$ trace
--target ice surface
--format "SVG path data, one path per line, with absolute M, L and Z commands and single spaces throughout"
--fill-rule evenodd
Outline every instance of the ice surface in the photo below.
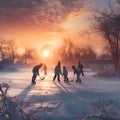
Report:
M 92 102 L 99 101 L 100 99 L 118 101 L 120 100 L 120 94 L 119 96 L 120 90 L 120 78 L 112 78 L 94 77 L 95 72 L 90 69 L 85 69 L 85 77 L 81 77 L 82 81 L 81 85 L 75 82 L 75 77 L 74 77 L 72 72 L 69 72 L 69 78 L 72 79 L 74 78 L 74 82 L 65 83 L 61 75 L 61 80 L 59 83 L 56 79 L 54 82 L 52 80 L 54 75 L 52 69 L 48 71 L 48 75 L 46 76 L 45 80 L 40 80 L 39 76 L 36 80 L 36 85 L 32 85 L 31 83 L 32 71 L 31 73 L 32 68 L 30 67 L 26 68 L 22 68 L 15 72 L 11 72 L 7 71 L 8 72 L 0 72 L 0 83 L 4 83 L 9 82 L 10 86 L 8 93 L 11 96 L 17 96 L 25 101 L 30 101 L 34 104 L 39 106 L 42 102 L 42 105 L 44 109 L 39 115 L 41 119 L 48 120 L 69 120 L 78 119 L 81 117 L 93 112 L 93 108 L 91 105 Z M 43 75 L 43 71 L 41 71 L 41 78 Z

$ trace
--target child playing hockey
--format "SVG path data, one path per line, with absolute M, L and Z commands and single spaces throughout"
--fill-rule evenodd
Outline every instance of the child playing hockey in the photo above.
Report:
M 59 82 L 60 80 L 60 73 L 61 75 L 60 67 L 57 65 L 54 69 L 54 74 L 55 74 L 53 78 L 53 82 L 56 78 L 56 76 Z
M 75 75 L 76 73 L 77 77 L 76 82 L 82 83 L 81 82 L 80 75 L 81 73 L 78 68 L 76 68 L 73 64 L 72 68 L 74 72 Z
M 32 72 L 33 74 L 32 79 L 32 83 L 36 84 L 35 79 L 36 81 L 36 78 L 39 74 L 39 70 L 43 65 L 41 62 L 40 64 L 33 67 Z
M 67 66 L 63 66 L 63 72 L 64 82 L 68 82 L 69 81 L 68 76 L 68 71 L 66 67 Z

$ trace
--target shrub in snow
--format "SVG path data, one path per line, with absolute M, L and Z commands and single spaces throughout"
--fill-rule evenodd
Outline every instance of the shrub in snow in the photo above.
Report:
M 95 108 L 96 113 L 94 114 L 89 115 L 86 117 L 81 120 L 120 120 L 120 105 L 117 103 L 116 103 L 113 101 L 106 102 L 104 101 L 101 102 L 101 101 L 97 102 L 96 102 L 92 104 Z

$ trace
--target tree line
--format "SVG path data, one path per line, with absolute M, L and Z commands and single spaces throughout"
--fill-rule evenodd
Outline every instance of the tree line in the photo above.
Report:
M 116 0 L 116 4 L 112 4 L 110 1 L 108 4 L 108 9 L 105 9 L 101 11 L 102 10 L 97 9 L 93 9 L 94 13 L 95 12 L 94 16 L 93 25 L 95 26 L 95 30 L 99 31 L 99 34 L 103 36 L 104 40 L 107 41 L 107 46 L 108 44 L 110 54 L 111 54 L 114 67 L 116 72 L 119 72 L 120 64 L 120 0 Z
M 34 62 L 39 61 L 40 61 L 40 57 L 43 57 L 38 55 L 37 49 L 26 47 L 24 48 L 24 52 L 21 54 L 20 55 L 17 51 L 17 47 L 18 48 L 14 40 L 6 40 L 2 38 L 0 40 L 0 61 L 3 63 L 8 62 L 13 64 L 17 63 L 30 64 L 34 64 Z M 52 52 L 54 52 L 54 54 L 53 58 L 56 58 L 56 62 L 58 59 L 63 61 L 67 61 L 75 59 L 95 59 L 97 56 L 97 54 L 90 46 L 85 48 L 81 48 L 75 45 L 69 37 L 68 39 L 64 39 L 63 45 L 56 50 Z M 56 55 L 57 57 L 57 58 L 55 57 Z
M 116 4 L 114 5 L 110 3 L 108 3 L 108 8 L 103 10 L 96 9 L 92 9 L 94 12 L 94 16 L 92 20 L 92 25 L 94 25 L 94 32 L 96 32 L 102 36 L 107 43 L 108 44 L 106 44 L 108 48 L 107 47 L 108 52 L 106 54 L 102 52 L 103 56 L 110 56 L 112 60 L 113 65 L 115 69 L 115 71 L 119 72 L 120 66 L 120 11 L 120 1 L 118 0 L 116 0 Z M 2 38 L 0 38 L 0 61 L 3 62 L 7 60 L 8 61 L 14 64 L 17 62 L 21 62 L 25 64 L 33 63 L 37 60 L 39 61 L 40 59 L 36 49 L 26 47 L 24 53 L 21 55 L 18 54 L 16 48 L 17 50 L 17 46 L 16 46 L 14 41 L 12 40 L 6 40 Z M 86 59 L 96 59 L 97 55 L 95 51 L 90 46 L 88 47 L 80 48 L 80 45 L 75 45 L 70 38 L 66 38 L 68 39 L 64 39 L 63 45 L 61 47 L 54 51 L 54 59 L 60 59 L 60 60 L 68 62 L 69 60 Z M 90 33 L 85 33 L 88 34 Z
M 0 39 L 0 65 L 2 68 L 2 65 L 7 64 L 14 64 L 18 63 L 27 64 L 33 63 L 37 56 L 37 53 L 35 49 L 27 47 L 24 48 L 24 53 L 20 54 L 17 52 L 17 50 L 18 46 L 16 44 L 14 40 L 8 40 L 1 38 Z

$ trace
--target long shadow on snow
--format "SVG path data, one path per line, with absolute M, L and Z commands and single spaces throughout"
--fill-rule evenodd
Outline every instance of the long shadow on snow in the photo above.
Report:
M 77 117 L 80 115 L 84 115 L 89 113 L 89 111 L 90 113 L 92 108 L 91 103 L 97 101 L 101 98 L 104 98 L 106 96 L 111 96 L 111 93 L 104 93 L 95 91 L 91 89 L 80 89 L 80 85 L 79 84 L 76 88 L 76 84 L 68 84 L 68 86 L 70 85 L 71 87 L 66 87 L 65 83 L 54 82 L 54 85 L 59 89 L 58 93 L 55 93 L 51 95 L 50 93 L 50 95 L 48 94 L 43 96 L 37 95 L 33 95 L 29 96 L 32 100 L 33 102 L 31 103 L 39 103 L 41 102 L 46 103 L 51 106 L 51 104 L 54 105 L 50 108 L 49 106 L 49 109 L 51 109 L 56 105 L 57 110 L 55 111 L 58 111 L 51 114 L 51 119 L 53 115 L 54 116 L 58 117 L 57 116 L 58 112 L 60 109 L 60 108 L 64 107 L 64 109 L 63 114 L 64 112 L 66 113 L 65 115 L 71 116 L 71 114 L 74 119 L 75 115 Z M 47 118 L 47 114 L 43 114 L 46 115 Z
M 22 92 L 18 94 L 18 97 L 22 99 L 24 99 L 32 89 L 34 86 L 33 84 L 29 84 Z
M 60 84 L 56 86 L 59 86 L 60 89 L 64 88 L 65 92 L 66 92 L 66 96 L 60 95 L 63 96 L 63 99 L 63 101 L 68 112 L 73 114 L 74 113 L 75 113 L 73 108 L 74 108 L 75 105 L 76 107 L 76 112 L 77 114 L 79 110 L 80 113 L 79 109 L 81 108 L 82 109 L 81 113 L 83 114 L 87 112 L 88 110 L 89 112 L 88 108 L 91 109 L 92 106 L 91 105 L 92 102 L 94 102 L 98 101 L 102 99 L 102 100 L 106 99 L 110 99 L 111 95 L 111 93 L 102 92 L 94 91 L 91 89 L 81 89 L 79 88 L 83 85 L 81 84 L 76 84 L 76 86 L 75 86 L 72 84 L 67 84 L 73 87 L 71 88 L 70 86 L 69 88 L 63 83 L 58 83 Z M 75 92 L 70 92 L 70 88 L 71 90 L 71 91 L 75 90 L 73 91 Z M 88 107 L 86 107 L 86 103 L 87 105 Z M 64 98 L 68 98 L 66 99 L 64 99 Z M 72 101 L 73 99 L 74 101 L 74 102 Z

